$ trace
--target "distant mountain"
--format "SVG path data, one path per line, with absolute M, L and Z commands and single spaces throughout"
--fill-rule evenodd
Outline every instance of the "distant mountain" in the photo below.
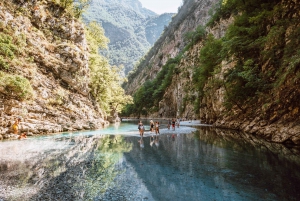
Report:
M 143 8 L 141 3 L 137 0 L 94 0 L 87 11 L 84 15 L 84 21 L 88 22 L 91 21 L 96 21 L 102 24 L 102 25 L 105 30 L 105 35 L 110 39 L 109 48 L 108 50 L 103 50 L 102 53 L 109 58 L 111 65 L 124 65 L 126 74 L 133 68 L 135 63 L 145 54 L 160 36 L 163 31 L 164 27 L 168 25 L 174 13 L 168 13 L 159 15 L 145 8 Z

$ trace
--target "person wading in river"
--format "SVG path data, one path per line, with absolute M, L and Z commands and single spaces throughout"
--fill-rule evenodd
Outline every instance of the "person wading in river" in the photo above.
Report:
M 158 121 L 156 122 L 155 123 L 155 132 L 156 134 L 160 134 L 159 129 L 160 125 Z
M 143 123 L 141 121 L 138 126 L 139 132 L 141 137 L 143 137 L 145 128 L 144 127 Z
M 175 119 L 172 119 L 172 129 L 175 130 L 175 126 L 176 122 Z
M 150 120 L 150 131 L 153 132 L 154 128 L 154 124 L 153 120 Z

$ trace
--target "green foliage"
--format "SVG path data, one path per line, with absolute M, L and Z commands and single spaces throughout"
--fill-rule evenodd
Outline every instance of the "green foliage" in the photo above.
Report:
M 102 22 L 103 29 L 107 30 L 106 35 L 110 40 L 109 49 L 100 51 L 102 55 L 108 58 L 111 65 L 124 65 L 124 72 L 126 75 L 134 68 L 134 64 L 145 54 L 161 34 L 164 26 L 168 24 L 173 14 L 170 13 L 166 14 L 158 15 L 153 12 L 141 7 L 140 5 L 127 4 L 122 1 L 116 1 L 112 3 L 103 4 L 96 1 L 93 1 L 91 6 L 89 7 L 88 12 L 84 13 L 84 20 L 87 22 L 95 21 Z
M 133 100 L 134 104 L 127 105 L 123 111 L 122 110 L 122 115 L 127 116 L 131 114 L 139 115 L 147 115 L 152 112 L 158 111 L 159 106 L 159 102 L 163 99 L 163 96 L 166 90 L 170 85 L 172 83 L 173 75 L 176 71 L 178 65 L 181 57 L 177 56 L 179 57 L 169 59 L 165 65 L 163 66 L 161 70 L 157 75 L 155 79 L 151 81 L 146 81 L 137 91 L 133 96 Z
M 166 25 L 163 32 L 150 50 L 146 53 L 143 59 L 138 62 L 138 64 L 131 70 L 133 71 L 128 74 L 128 84 L 125 83 L 124 87 L 126 88 L 126 84 L 127 85 L 137 77 L 141 71 L 151 65 L 150 61 L 152 57 L 154 57 L 157 53 L 158 55 L 159 50 L 166 39 L 171 40 L 174 35 L 174 30 L 176 30 L 180 25 L 188 16 L 189 14 L 194 12 L 195 9 L 197 9 L 197 2 L 195 1 L 186 1 L 186 3 L 181 7 L 180 12 L 173 16 L 171 21 L 167 27 Z M 204 32 L 204 27 L 199 26 L 195 32 L 190 32 L 191 36 L 190 37 L 196 39 L 194 40 L 198 40 L 201 39 L 202 35 L 202 28 Z M 185 46 L 189 43 L 189 47 L 185 48 L 180 54 L 184 54 L 182 53 L 190 48 L 193 44 L 188 42 L 190 41 L 185 41 L 185 43 L 181 43 Z
M 73 7 L 73 0 L 53 0 L 57 2 L 55 3 L 57 3 L 62 7 L 65 9 L 67 9 Z
M 94 21 L 93 21 L 88 24 L 87 29 L 89 36 L 89 37 L 93 39 L 94 43 L 93 42 L 94 46 L 92 48 L 93 53 L 98 53 L 98 49 L 100 48 L 101 49 L 107 48 L 107 44 L 109 43 L 109 39 L 106 37 L 105 36 L 104 30 L 101 25 Z
M 16 55 L 22 51 L 26 46 L 26 37 L 24 34 L 12 35 L 8 34 L 10 33 L 0 33 L 0 69 L 3 70 L 8 70 L 10 66 L 9 64 L 14 58 L 15 60 Z
M 10 59 L 13 59 L 15 57 L 15 53 L 19 52 L 17 46 L 12 43 L 12 37 L 4 33 L 0 33 L 0 55 L 2 55 Z
M 200 51 L 200 65 L 194 69 L 193 80 L 194 86 L 199 95 L 198 96 L 194 102 L 194 110 L 197 112 L 201 111 L 200 110 L 200 103 L 205 94 L 204 91 L 204 86 L 207 84 L 208 78 L 212 76 L 215 71 L 219 68 L 222 60 L 221 59 L 220 51 L 222 48 L 222 41 L 214 38 L 213 34 L 209 34 L 206 38 L 203 43 L 204 45 Z
M 1 93 L 3 93 L 7 95 L 15 98 L 21 100 L 32 99 L 33 97 L 33 90 L 30 83 L 27 79 L 22 76 L 18 75 L 13 75 L 5 73 L 0 71 L 0 88 Z
M 205 27 L 204 27 L 201 25 L 199 25 L 196 29 L 195 31 L 187 32 L 184 36 L 184 40 L 189 43 L 193 45 L 197 43 L 199 41 L 203 39 L 204 39 L 204 38 L 206 34 Z
M 108 62 L 107 59 L 99 54 L 99 48 L 105 48 L 107 44 L 108 40 L 104 35 L 103 28 L 95 22 L 91 22 L 87 27 L 86 31 L 86 35 L 88 42 L 90 50 L 89 64 L 90 70 L 90 81 L 91 93 L 95 98 L 99 105 L 101 109 L 108 113 L 113 111 L 113 113 L 121 111 L 124 106 L 132 101 L 130 96 L 125 95 L 125 91 L 121 87 L 122 79 L 121 74 L 122 68 L 118 67 L 111 67 Z
M 0 69 L 4 69 L 5 70 L 9 69 L 9 65 L 5 60 L 1 54 L 0 56 Z
M 268 92 L 276 87 L 280 87 L 285 81 L 299 70 L 299 51 L 294 51 L 299 49 L 299 33 L 300 35 L 298 11 L 299 11 L 299 6 L 288 1 L 284 2 L 277 0 L 273 1 L 265 0 L 261 1 L 257 0 L 244 1 L 232 0 L 225 0 L 219 4 L 217 9 L 208 25 L 213 26 L 222 19 L 227 19 L 233 15 L 234 21 L 228 28 L 225 36 L 222 40 L 221 59 L 231 62 L 235 66 L 226 73 L 224 85 L 226 89 L 226 106 L 230 108 L 235 105 L 242 109 L 242 105 L 250 101 L 256 100 L 259 94 Z
M 231 0 L 224 0 L 217 4 L 212 17 L 207 26 L 213 27 L 222 20 L 232 17 L 233 21 L 227 28 L 225 36 L 220 39 L 216 39 L 211 35 L 205 36 L 205 27 L 198 27 L 195 32 L 188 32 L 185 36 L 185 48 L 177 58 L 181 58 L 183 53 L 200 40 L 203 40 L 203 47 L 200 51 L 200 64 L 195 70 L 193 76 L 193 82 L 199 95 L 195 100 L 195 109 L 198 110 L 201 106 L 201 98 L 206 95 L 204 89 L 223 86 L 225 89 L 225 105 L 229 110 L 233 105 L 244 111 L 244 106 L 257 101 L 261 94 L 272 94 L 277 89 L 288 83 L 288 79 L 295 83 L 299 83 L 300 79 L 300 49 L 300 28 L 299 5 L 292 1 L 268 0 L 251 0 L 247 1 Z M 168 63 L 163 67 L 168 66 L 169 71 L 164 73 L 165 77 L 160 77 L 160 72 L 153 81 L 146 82 L 137 92 L 134 96 L 134 101 L 135 105 L 129 105 L 125 112 L 137 114 L 147 114 L 150 110 L 157 111 L 159 102 L 164 94 L 165 86 L 169 86 L 169 82 L 178 72 L 177 65 L 177 60 L 174 64 Z M 135 79 L 143 70 L 151 66 L 150 60 L 154 55 L 158 53 L 162 43 L 168 37 L 172 37 L 174 29 L 179 26 L 183 19 L 179 16 L 174 17 L 170 27 L 166 27 L 164 33 L 154 46 L 140 62 L 133 73 L 129 77 L 129 81 Z M 222 81 L 212 77 L 219 69 L 221 62 L 229 66 Z M 172 73 L 172 76 L 168 77 L 168 73 Z M 157 80 L 163 80 L 165 84 Z
M 85 11 L 87 10 L 90 5 L 92 0 L 76 0 L 78 1 L 74 1 L 73 9 L 74 17 L 76 18 L 80 18 Z
M 200 66 L 196 68 L 195 69 L 193 76 L 193 82 L 195 85 L 200 95 L 199 99 L 200 98 L 204 95 L 203 89 L 209 77 L 210 77 L 214 74 L 212 74 L 216 68 L 220 67 L 221 62 L 221 58 L 220 51 L 222 48 L 222 41 L 217 39 L 215 39 L 213 35 L 209 34 L 206 39 L 203 47 L 200 51 Z
M 92 0 L 57 0 L 52 0 L 54 4 L 55 3 L 57 4 L 61 7 L 68 13 L 75 17 L 76 18 L 80 18 L 82 15 L 87 9 L 91 3 Z

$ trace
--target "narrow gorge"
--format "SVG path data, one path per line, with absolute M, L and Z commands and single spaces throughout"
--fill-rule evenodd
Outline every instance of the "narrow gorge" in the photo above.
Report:
M 299 4 L 294 0 L 260 1 L 253 0 L 245 2 L 208 0 L 184 1 L 178 13 L 155 44 L 134 71 L 130 72 L 128 78 L 129 82 L 124 85 L 125 90 L 134 97 L 134 104 L 127 107 L 122 114 L 143 117 L 150 117 L 194 119 L 201 119 L 202 123 L 206 123 L 221 128 L 236 129 L 260 136 L 272 142 L 300 145 L 299 105 L 300 93 L 299 80 L 300 76 L 299 47 Z
M 193 201 L 206 200 L 224 201 L 239 200 L 292 201 L 300 200 L 300 110 L 300 3 L 294 0 L 133 0 L 0 0 L 0 201 L 82 200 L 107 201 L 117 200 L 178 201 Z

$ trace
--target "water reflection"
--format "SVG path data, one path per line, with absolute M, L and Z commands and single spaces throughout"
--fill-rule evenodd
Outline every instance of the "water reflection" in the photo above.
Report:
M 0 190 L 0 195 L 5 195 L 6 200 L 91 200 L 102 193 L 112 184 L 115 177 L 121 171 L 114 169 L 116 165 L 123 156 L 123 152 L 128 152 L 133 148 L 131 144 L 126 142 L 122 136 L 116 136 L 102 135 L 104 136 L 86 137 L 71 137 L 40 141 L 27 141 L 22 144 L 11 142 L 4 143 L 5 148 L 11 157 L 5 158 L 1 157 L 1 188 L 10 190 Z M 16 154 L 13 158 L 11 154 Z
M 206 128 L 201 128 L 192 134 L 182 134 L 183 127 L 169 133 L 144 137 L 140 137 L 136 128 L 136 124 L 121 125 L 112 126 L 99 134 L 99 131 L 84 133 L 65 134 L 58 136 L 49 136 L 21 141 L 9 141 L 0 144 L 0 200 L 96 200 L 190 200 L 300 200 L 298 185 L 300 181 L 300 160 L 298 148 L 290 149 L 278 144 L 272 144 L 243 133 L 225 130 Z M 116 133 L 128 133 L 128 135 L 104 135 L 105 132 L 109 134 Z M 135 132 L 136 136 L 129 136 Z M 165 133 L 162 128 L 161 133 Z
M 142 148 L 143 150 L 144 146 L 144 142 L 143 135 L 138 142 L 139 142 L 140 146 L 140 148 Z
M 300 180 L 299 173 L 299 155 L 295 154 L 291 157 L 283 157 L 289 150 L 281 145 L 276 145 L 259 140 L 247 135 L 236 132 L 211 129 L 202 129 L 191 135 L 161 135 L 159 140 L 160 144 L 158 148 L 154 148 L 154 143 L 152 137 L 146 139 L 150 143 L 145 143 L 145 149 L 141 152 L 137 152 L 138 146 L 133 146 L 133 150 L 125 154 L 126 161 L 131 165 L 139 178 L 143 181 L 147 188 L 152 194 L 154 200 L 261 200 L 299 200 L 298 184 Z M 272 149 L 275 145 L 276 149 Z
M 150 146 L 154 148 L 154 147 L 158 148 L 159 146 L 159 135 L 152 135 L 154 136 L 150 136 Z

